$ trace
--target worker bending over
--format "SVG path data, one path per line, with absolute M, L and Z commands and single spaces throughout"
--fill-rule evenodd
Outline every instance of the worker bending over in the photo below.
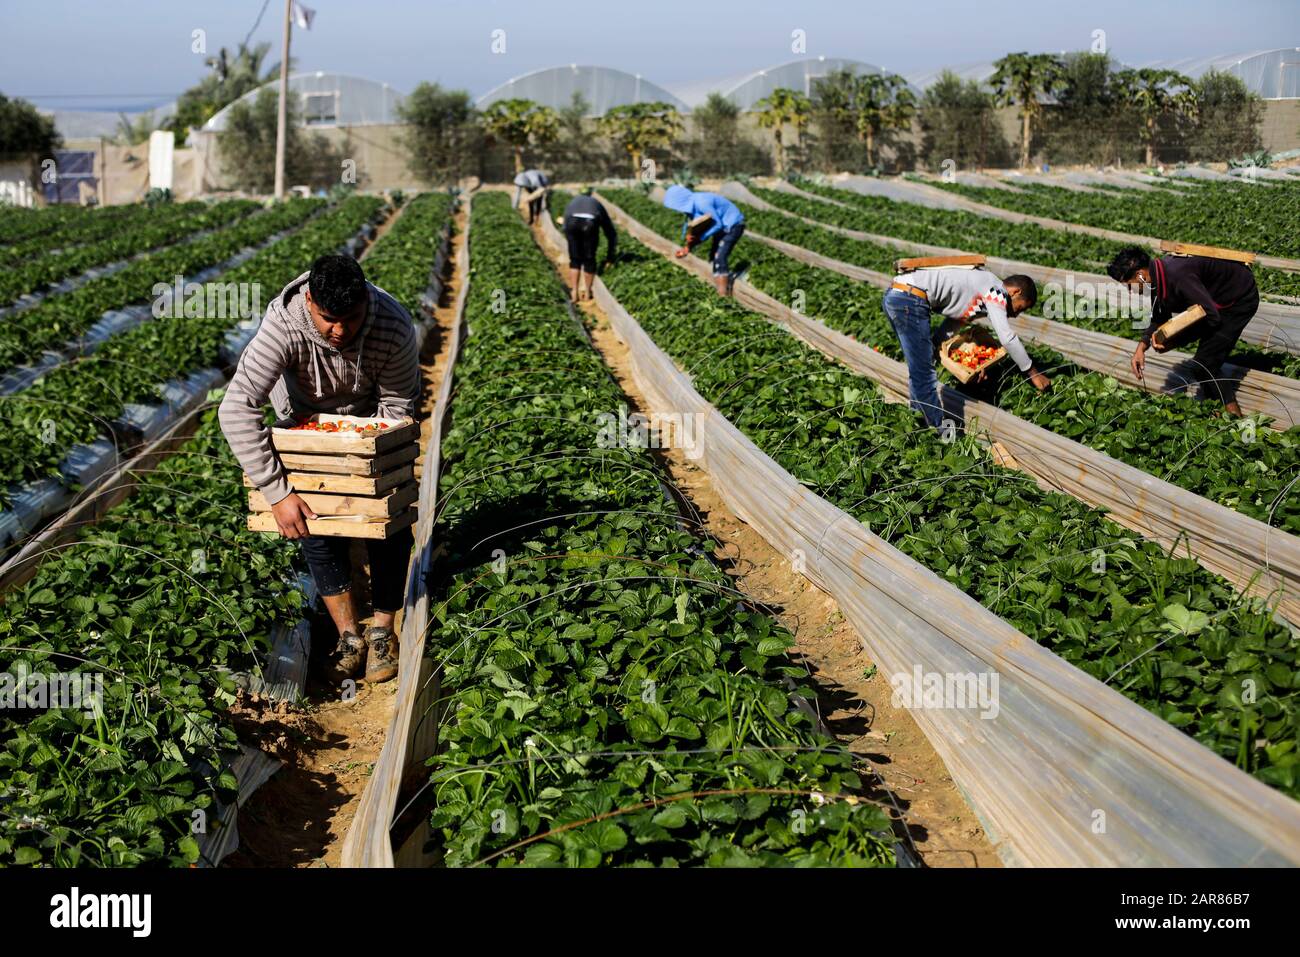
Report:
M 983 316 L 988 318 L 999 341 L 1016 365 L 1041 392 L 1049 387 L 1050 380 L 1035 369 L 1022 343 L 1011 329 L 1008 319 L 1032 307 L 1037 301 L 1037 287 L 1029 276 L 1013 275 L 1004 281 L 985 268 L 944 267 L 920 269 L 898 275 L 884 295 L 883 309 L 901 343 L 908 368 L 911 407 L 922 413 L 930 427 L 939 428 L 944 418 L 938 395 L 935 356 L 935 341 L 958 324 L 969 323 Z M 948 318 L 935 337 L 931 331 L 931 313 L 939 313 Z
M 339 633 L 338 643 L 329 655 L 329 677 L 337 682 L 354 677 L 364 665 L 367 681 L 386 681 L 397 674 L 398 652 L 393 626 L 396 610 L 402 606 L 413 537 L 408 527 L 383 540 L 367 540 L 374 623 L 360 634 L 352 594 L 351 538 L 311 536 L 306 522 L 318 516 L 295 491 L 275 450 L 262 408 L 269 401 L 281 423 L 304 421 L 319 413 L 391 418 L 413 417 L 420 387 L 416 333 L 409 313 L 389 295 L 366 281 L 361 266 L 349 256 L 329 255 L 316 259 L 309 272 L 297 277 L 272 301 L 258 331 L 244 351 L 218 411 L 221 428 L 244 472 L 267 500 L 283 537 L 300 540 L 313 578 Z
M 528 221 L 531 226 L 546 207 L 550 181 L 546 174 L 537 169 L 529 169 L 518 174 L 512 183 L 517 187 L 513 205 L 518 206 L 522 197 L 528 202 Z
M 590 299 L 597 268 L 597 255 L 600 233 L 604 233 L 606 240 L 606 264 L 614 259 L 617 243 L 616 230 L 604 206 L 591 195 L 592 191 L 589 187 L 569 202 L 563 213 L 563 225 L 568 247 L 571 296 L 575 302 L 585 298 Z
M 1135 291 L 1149 293 L 1152 298 L 1152 318 L 1131 359 L 1132 372 L 1140 379 L 1144 376 L 1146 350 L 1152 346 L 1152 337 L 1157 328 L 1175 315 L 1195 305 L 1201 306 L 1206 315 L 1186 331 L 1186 339 L 1200 342 L 1193 357 L 1195 381 L 1200 383 L 1201 398 L 1215 398 L 1233 415 L 1242 415 L 1233 389 L 1223 387 L 1222 367 L 1259 305 L 1259 292 L 1251 269 L 1242 262 L 1202 256 L 1169 256 L 1153 258 L 1140 247 L 1129 247 L 1117 254 L 1108 267 L 1108 276 Z
M 684 244 L 674 254 L 678 259 L 688 255 L 693 246 L 705 239 L 712 239 L 710 258 L 715 286 L 721 296 L 729 296 L 731 290 L 729 255 L 745 229 L 745 217 L 734 203 L 719 194 L 707 192 L 693 192 L 682 185 L 673 185 L 666 190 L 663 201 L 665 207 L 685 214 L 687 218 L 683 226 Z

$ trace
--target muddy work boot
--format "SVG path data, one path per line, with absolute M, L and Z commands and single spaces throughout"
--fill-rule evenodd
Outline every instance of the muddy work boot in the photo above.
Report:
M 341 635 L 336 646 L 329 655 L 326 670 L 327 677 L 333 682 L 340 683 L 357 675 L 366 661 L 367 647 L 366 639 L 349 631 Z
M 365 640 L 370 648 L 364 679 L 368 682 L 380 683 L 390 680 L 398 674 L 398 639 L 390 628 L 371 626 L 365 630 Z

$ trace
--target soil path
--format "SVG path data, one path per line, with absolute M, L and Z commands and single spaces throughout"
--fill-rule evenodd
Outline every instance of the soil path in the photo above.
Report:
M 343 700 L 335 689 L 309 677 L 304 709 L 272 711 L 260 702 L 247 702 L 239 711 L 259 724 L 258 736 L 264 749 L 286 763 L 239 812 L 240 849 L 225 860 L 225 866 L 290 867 L 339 867 L 343 842 L 383 745 L 394 708 L 397 680 L 371 686 L 358 680 L 354 694 Z M 456 254 L 462 242 L 465 214 L 463 207 L 457 214 L 449 261 L 453 265 L 435 315 L 436 323 L 426 337 L 421 362 L 423 383 L 421 449 L 426 446 L 432 427 L 431 414 L 447 361 L 446 348 L 455 317 L 454 301 L 463 278 L 455 268 Z M 327 616 L 319 615 L 312 621 L 313 654 L 333 644 L 337 636 Z M 368 602 L 368 581 L 358 578 L 358 605 Z M 400 213 L 380 226 L 376 239 L 390 229 Z M 354 567 L 360 567 L 365 555 L 364 548 L 354 552 Z
M 892 815 L 896 829 L 905 830 L 923 864 L 930 867 L 998 867 L 1002 865 L 980 822 L 951 778 L 943 762 L 906 709 L 892 706 L 890 684 L 864 650 L 860 636 L 846 620 L 834 599 L 791 570 L 790 563 L 758 533 L 733 515 L 713 488 L 709 474 L 692 463 L 679 448 L 656 452 L 671 480 L 700 519 L 703 528 L 722 545 L 716 554 L 736 588 L 777 616 L 796 638 L 795 661 L 807 667 L 819 694 L 816 705 L 824 722 L 842 743 L 876 774 L 895 804 Z M 579 304 L 595 346 L 629 399 L 630 411 L 651 412 L 632 374 L 628 348 L 613 331 L 604 313 L 591 301 Z M 550 246 L 539 227 L 534 234 L 567 286 L 567 254 Z

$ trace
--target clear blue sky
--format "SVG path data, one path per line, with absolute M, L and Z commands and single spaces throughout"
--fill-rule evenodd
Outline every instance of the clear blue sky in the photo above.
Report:
M 458 3 L 408 0 L 306 0 L 318 13 L 312 32 L 294 31 L 297 67 L 358 74 L 407 91 L 423 79 L 482 93 L 508 78 L 538 68 L 574 62 L 614 66 L 669 86 L 733 75 L 791 59 L 791 30 L 805 30 L 808 54 L 862 59 L 901 73 L 992 59 L 1012 50 L 1051 51 L 1088 48 L 1094 30 L 1105 30 L 1110 53 L 1127 63 L 1300 45 L 1300 3 L 1295 0 L 982 0 L 956 0 L 831 2 L 778 0 L 644 4 L 631 0 L 525 2 L 490 0 Z M 210 54 L 223 45 L 233 49 L 252 27 L 264 0 L 0 0 L 0 93 L 35 97 L 41 107 L 120 108 L 152 106 L 170 100 L 204 73 L 203 56 L 191 52 L 191 30 L 204 28 Z M 272 0 L 252 40 L 274 41 L 277 60 L 284 0 Z M 492 30 L 505 30 L 506 53 L 491 52 Z M 75 94 L 79 97 L 51 98 L 47 94 Z

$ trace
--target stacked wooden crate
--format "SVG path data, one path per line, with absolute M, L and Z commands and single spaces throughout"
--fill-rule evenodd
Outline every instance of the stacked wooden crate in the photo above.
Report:
M 272 441 L 293 489 L 319 517 L 307 523 L 311 535 L 373 539 L 384 539 L 415 522 L 418 491 L 413 465 L 418 455 L 419 424 L 407 419 L 360 418 L 355 416 L 321 415 L 312 420 L 320 424 L 352 427 L 334 432 L 295 428 L 272 428 Z M 261 532 L 279 531 L 269 504 L 245 474 L 243 483 L 250 488 L 248 528 Z

